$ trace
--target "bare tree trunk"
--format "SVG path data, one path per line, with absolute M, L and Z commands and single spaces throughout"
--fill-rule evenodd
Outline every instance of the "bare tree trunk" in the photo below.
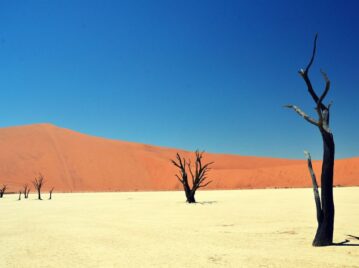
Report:
M 333 243 L 334 221 L 334 213 L 335 215 L 333 196 L 333 180 L 334 164 L 335 146 L 334 142 L 333 135 L 322 130 L 321 132 L 323 139 L 323 145 L 324 149 L 321 179 L 321 202 L 322 206 L 321 211 L 321 220 L 318 224 L 317 231 L 313 242 L 313 246 L 321 246 L 330 245 Z
M 49 200 L 53 199 L 52 198 L 52 194 L 54 189 L 54 186 L 49 192 Z
M 41 190 L 39 189 L 37 189 L 38 193 L 38 199 L 41 200 L 42 200 L 41 195 Z
M 30 191 L 30 189 L 26 183 L 23 187 L 24 198 L 27 199 Z
M 187 190 L 185 190 L 187 202 L 190 203 L 196 203 L 195 196 L 195 192 L 190 190 L 188 187 Z
M 0 198 L 4 198 L 3 197 L 6 191 L 7 187 L 7 185 L 3 185 L 3 186 L 0 190 Z
M 19 191 L 19 195 L 18 200 L 21 200 L 21 191 Z
M 27 199 L 29 195 L 30 189 L 28 189 L 26 193 L 25 198 Z

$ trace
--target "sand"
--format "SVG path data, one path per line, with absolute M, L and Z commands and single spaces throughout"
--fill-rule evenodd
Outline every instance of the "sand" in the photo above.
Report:
M 359 236 L 359 188 L 335 188 L 336 217 L 334 242 L 340 242 L 346 239 L 350 240 L 347 246 L 333 246 L 322 248 L 313 248 L 311 244 L 316 228 L 316 222 L 312 189 L 231 190 L 227 191 L 198 191 L 197 196 L 198 204 L 185 204 L 183 192 L 142 192 L 53 194 L 53 200 L 36 201 L 34 194 L 27 200 L 16 201 L 17 195 L 8 195 L 0 200 L 1 217 L 0 222 L 0 251 L 1 267 L 317 267 L 359 267 L 359 241 L 347 235 Z
M 161 147 L 136 143 L 105 139 L 82 134 L 68 129 L 60 128 L 50 124 L 38 124 L 34 125 L 4 128 L 0 128 L 0 184 L 7 184 L 9 191 L 18 192 L 25 183 L 29 184 L 40 171 L 45 177 L 45 188 L 49 189 L 53 187 L 58 191 L 70 192 L 89 191 L 95 192 L 104 191 L 121 191 L 178 190 L 182 187 L 175 177 L 177 171 L 169 161 L 175 157 L 177 151 L 184 157 L 193 157 L 193 153 L 179 149 Z M 211 172 L 207 175 L 214 181 L 207 187 L 210 189 L 227 189 L 293 187 L 311 187 L 311 181 L 305 160 L 296 160 L 207 153 L 204 157 L 204 162 L 214 161 Z M 347 159 L 340 159 L 335 162 L 335 185 L 348 186 L 359 186 L 359 157 Z M 313 165 L 318 177 L 320 176 L 320 161 L 314 161 Z M 298 152 L 298 157 L 304 157 L 302 152 Z

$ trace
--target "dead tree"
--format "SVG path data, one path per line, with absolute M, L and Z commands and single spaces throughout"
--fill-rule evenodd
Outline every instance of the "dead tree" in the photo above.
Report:
M 49 192 L 49 200 L 53 199 L 52 198 L 52 193 L 54 189 L 54 188 L 53 186 Z
M 42 200 L 41 195 L 41 189 L 45 182 L 44 183 L 44 178 L 42 174 L 40 173 L 38 177 L 34 179 L 33 184 L 38 193 L 38 199 L 41 200 Z
M 26 183 L 23 187 L 24 198 L 27 199 L 30 191 L 30 186 L 29 188 L 27 184 Z
M 202 165 L 203 152 L 195 151 L 195 161 L 194 172 L 192 169 L 190 160 L 187 162 L 185 158 L 181 158 L 178 152 L 176 155 L 176 160 L 170 160 L 179 170 L 180 175 L 176 174 L 177 179 L 180 181 L 183 186 L 185 192 L 186 198 L 188 203 L 195 203 L 195 194 L 198 189 L 206 186 L 213 181 L 204 182 L 207 178 L 207 174 L 210 169 L 209 166 L 214 163 L 212 162 Z M 191 176 L 191 186 L 188 181 L 187 166 Z
M 22 193 L 20 189 L 19 194 L 18 200 L 20 201 L 21 199 L 21 193 Z
M 0 198 L 4 198 L 3 197 L 6 191 L 7 187 L 7 185 L 3 185 L 3 186 L 0 190 Z
M 309 70 L 314 60 L 316 52 L 317 34 L 314 40 L 314 46 L 311 58 L 305 70 L 301 69 L 299 73 L 305 82 L 309 92 L 316 106 L 315 109 L 319 119 L 316 120 L 309 116 L 298 107 L 294 105 L 286 105 L 285 107 L 292 109 L 307 121 L 317 127 L 320 131 L 323 143 L 323 158 L 321 178 L 321 197 L 320 197 L 317 189 L 318 187 L 314 173 L 311 167 L 310 155 L 307 156 L 308 160 L 309 169 L 312 175 L 312 180 L 315 197 L 317 213 L 318 228 L 313 242 L 313 246 L 325 246 L 333 244 L 334 220 L 333 182 L 335 147 L 333 135 L 329 127 L 330 112 L 331 102 L 327 105 L 323 104 L 323 101 L 327 94 L 330 88 L 330 81 L 326 73 L 320 70 L 325 82 L 325 87 L 322 94 L 318 96 L 315 91 L 309 78 Z

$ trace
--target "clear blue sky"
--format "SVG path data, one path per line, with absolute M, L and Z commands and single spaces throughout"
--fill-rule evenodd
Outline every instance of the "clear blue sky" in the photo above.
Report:
M 306 66 L 310 57 L 314 34 L 319 33 L 318 54 L 310 74 L 319 92 L 325 87 L 318 69 L 323 68 L 332 80 L 332 88 L 327 98 L 334 101 L 331 120 L 337 148 L 337 158 L 359 156 L 359 28 L 359 1 L 195 1 L 191 0 L 171 1 L 10 1 L 1 0 L 0 8 L 0 127 L 47 122 L 97 136 L 193 150 L 198 148 L 211 152 L 294 158 L 303 158 L 303 149 L 309 149 L 315 158 L 320 158 L 322 153 L 321 137 L 318 130 L 291 111 L 281 107 L 285 104 L 295 104 L 314 116 L 313 103 L 297 70 Z

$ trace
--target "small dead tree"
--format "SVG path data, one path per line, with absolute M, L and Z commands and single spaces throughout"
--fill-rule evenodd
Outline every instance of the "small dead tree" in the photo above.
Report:
M 4 198 L 3 197 L 6 191 L 7 187 L 8 186 L 4 184 L 2 188 L 0 190 L 0 198 Z
M 53 199 L 52 198 L 52 195 L 54 188 L 53 186 L 49 192 L 49 200 Z
M 18 200 L 20 201 L 21 199 L 21 193 L 22 193 L 20 189 L 19 194 Z
M 209 167 L 213 162 L 202 164 L 203 152 L 195 151 L 195 161 L 194 170 L 193 172 L 190 160 L 186 161 L 186 159 L 181 157 L 178 152 L 176 155 L 176 159 L 171 161 L 179 170 L 179 174 L 180 175 L 176 174 L 177 179 L 180 181 L 183 186 L 185 192 L 186 198 L 188 203 L 195 203 L 195 194 L 198 189 L 208 185 L 213 181 L 204 182 L 207 178 L 207 174 L 210 169 Z M 191 176 L 191 186 L 188 180 L 187 167 L 189 171 Z
M 305 82 L 309 93 L 315 103 L 316 107 L 315 109 L 318 115 L 318 121 L 309 116 L 298 107 L 294 105 L 286 105 L 285 107 L 292 109 L 307 121 L 317 127 L 321 133 L 323 144 L 323 158 L 321 178 L 321 197 L 319 197 L 318 186 L 311 164 L 310 154 L 306 154 L 308 161 L 308 165 L 312 180 L 316 205 L 318 226 L 316 234 L 313 242 L 313 246 L 325 246 L 333 244 L 334 220 L 333 182 L 334 163 L 335 147 L 333 135 L 329 127 L 330 111 L 331 103 L 324 105 L 323 101 L 327 94 L 330 88 L 330 81 L 326 73 L 320 70 L 325 82 L 325 87 L 322 94 L 319 97 L 315 92 L 309 77 L 309 70 L 314 60 L 316 52 L 317 34 L 314 40 L 314 46 L 311 59 L 305 70 L 301 69 L 299 73 Z
M 42 174 L 40 173 L 38 177 L 34 179 L 33 184 L 35 188 L 37 191 L 38 195 L 38 199 L 41 200 L 42 200 L 41 195 L 41 189 L 45 182 L 44 183 L 44 178 Z
M 30 186 L 29 188 L 27 184 L 26 183 L 23 187 L 24 198 L 27 199 L 30 191 Z

